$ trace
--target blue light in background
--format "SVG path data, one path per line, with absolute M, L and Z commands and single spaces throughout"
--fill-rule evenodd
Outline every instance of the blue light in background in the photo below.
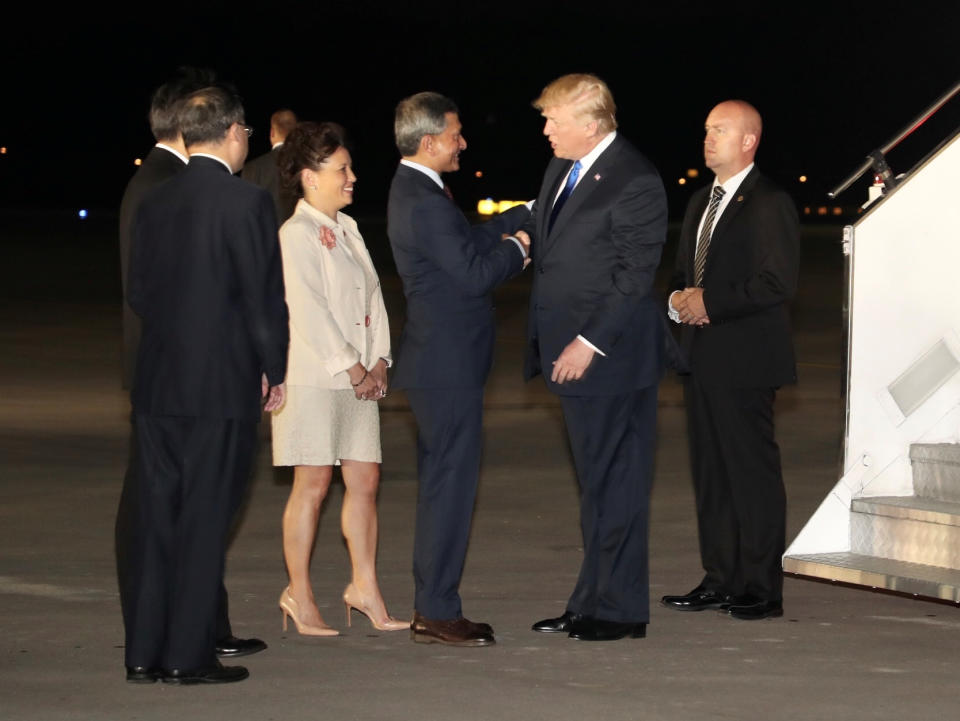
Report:
M 79 218 L 82 219 L 86 219 L 89 212 L 85 209 L 81 209 L 78 213 Z

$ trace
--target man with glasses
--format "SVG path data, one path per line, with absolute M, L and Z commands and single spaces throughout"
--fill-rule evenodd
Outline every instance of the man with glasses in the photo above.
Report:
M 126 623 L 126 677 L 131 682 L 218 683 L 242 680 L 249 675 L 244 667 L 222 667 L 216 659 L 216 619 L 228 528 L 246 487 L 256 442 L 261 396 L 267 397 L 266 411 L 283 405 L 288 339 L 288 320 L 273 205 L 268 193 L 233 176 L 242 166 L 247 154 L 249 133 L 239 98 L 225 87 L 211 86 L 188 95 L 178 108 L 177 121 L 190 157 L 187 168 L 145 198 L 135 218 L 127 298 L 143 325 L 132 394 L 134 446 L 131 465 L 139 531 L 133 554 L 139 572 L 133 580 Z

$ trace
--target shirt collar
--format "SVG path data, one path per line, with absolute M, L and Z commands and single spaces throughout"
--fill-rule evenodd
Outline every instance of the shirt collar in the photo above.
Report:
M 727 179 L 727 181 L 721 184 L 715 176 L 712 188 L 718 186 L 723 187 L 724 195 L 728 197 L 735 193 L 745 178 L 754 167 L 754 163 L 751 163 L 736 174 Z
M 423 173 L 429 177 L 442 189 L 444 185 L 443 181 L 439 173 L 432 169 L 418 163 L 405 159 L 401 159 L 400 163 Z
M 581 165 L 581 177 L 590 167 L 597 159 L 612 143 L 617 135 L 616 131 L 611 131 L 588 153 L 582 158 L 579 161 Z
M 188 164 L 188 157 L 183 154 L 176 149 L 162 142 L 157 142 L 155 147 L 162 149 L 171 153 L 181 160 L 184 164 Z
M 232 174 L 234 173 L 233 169 L 230 166 L 226 161 L 219 157 L 215 155 L 210 154 L 201 152 L 191 153 L 189 157 L 203 157 L 215 160 L 219 162 Z

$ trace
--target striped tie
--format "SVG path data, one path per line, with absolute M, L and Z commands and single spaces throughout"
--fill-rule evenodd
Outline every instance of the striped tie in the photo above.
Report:
M 725 191 L 720 185 L 713 187 L 713 192 L 706 215 L 703 222 L 697 245 L 695 257 L 695 273 L 696 287 L 702 287 L 705 263 L 709 248 L 714 224 L 718 208 Z

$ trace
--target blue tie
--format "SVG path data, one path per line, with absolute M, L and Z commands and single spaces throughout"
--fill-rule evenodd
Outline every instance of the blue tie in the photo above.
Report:
M 551 230 L 556 218 L 572 191 L 577 181 L 582 166 L 579 160 L 575 161 L 567 178 L 565 186 L 555 201 L 550 217 L 548 227 L 548 232 Z

